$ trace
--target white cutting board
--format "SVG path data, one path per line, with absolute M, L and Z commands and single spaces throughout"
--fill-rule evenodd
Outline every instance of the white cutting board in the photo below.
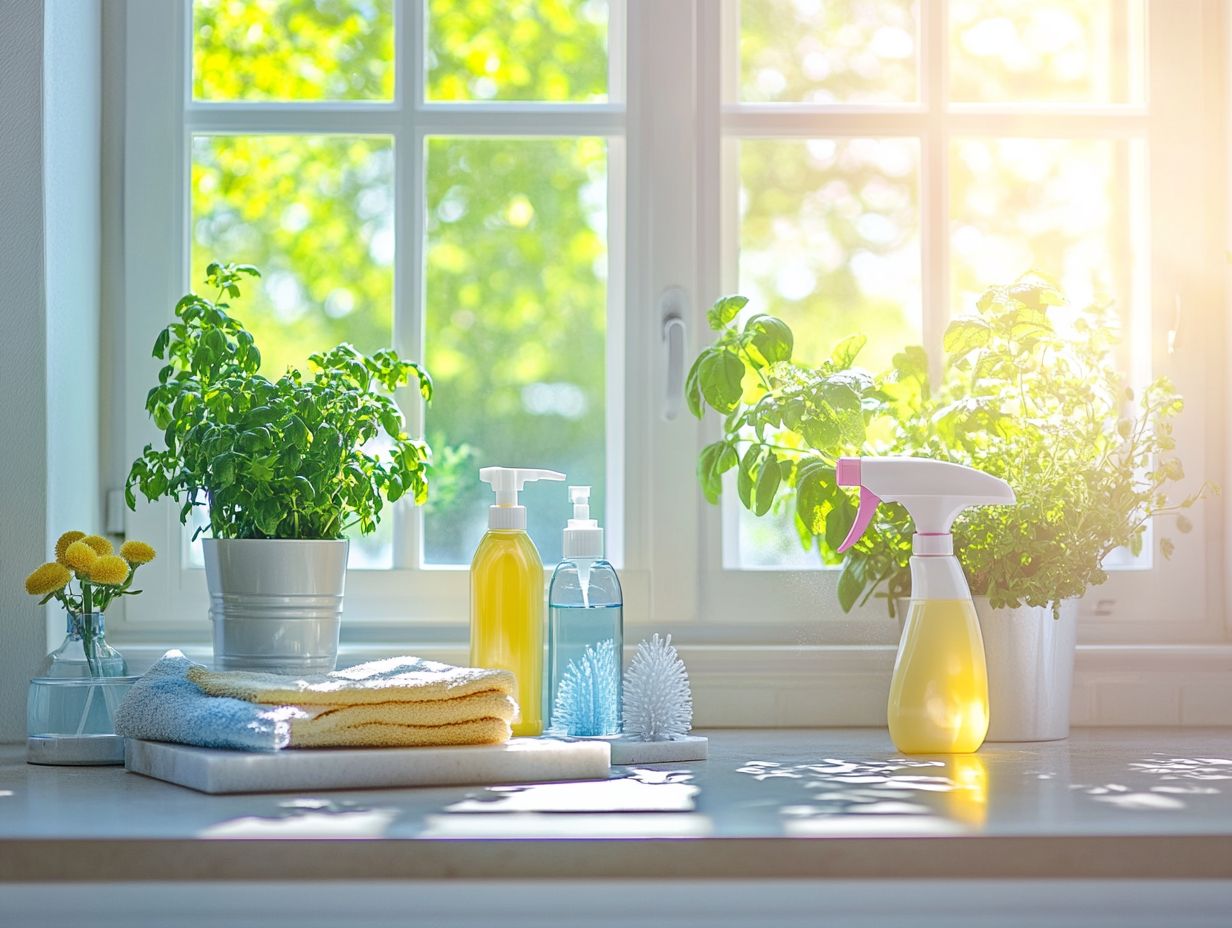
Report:
M 337 789 L 522 783 L 607 778 L 610 766 L 610 748 L 606 742 L 567 742 L 548 739 L 521 738 L 499 745 L 362 749 L 294 749 L 266 753 L 214 749 L 131 739 L 126 740 L 125 763 L 127 770 L 212 794 Z

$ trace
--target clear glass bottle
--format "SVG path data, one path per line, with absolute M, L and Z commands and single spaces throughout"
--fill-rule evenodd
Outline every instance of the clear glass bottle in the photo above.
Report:
M 27 758 L 30 763 L 76 765 L 123 764 L 123 739 L 114 734 L 114 713 L 136 677 L 127 675 L 127 664 L 122 655 L 106 642 L 103 613 L 68 614 L 65 640 L 45 658 L 38 675 L 30 681 L 27 703 Z
M 583 737 L 617 735 L 620 731 L 622 687 L 623 603 L 619 578 L 613 566 L 603 558 L 602 529 L 589 516 L 589 487 L 569 487 L 575 514 L 565 531 L 564 558 L 554 571 L 548 596 L 548 667 L 545 706 L 549 734 Z

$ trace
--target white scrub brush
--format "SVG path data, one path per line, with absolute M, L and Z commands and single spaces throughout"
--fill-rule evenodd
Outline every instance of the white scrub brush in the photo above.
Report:
M 687 671 L 668 635 L 664 640 L 656 633 L 648 640 L 641 641 L 625 675 L 623 698 L 623 727 L 626 736 L 647 741 L 665 741 L 683 738 L 692 727 L 693 707 Z

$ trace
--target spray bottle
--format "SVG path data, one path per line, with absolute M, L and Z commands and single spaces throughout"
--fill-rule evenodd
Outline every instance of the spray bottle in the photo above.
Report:
M 516 676 L 519 713 L 513 724 L 513 735 L 536 736 L 542 732 L 543 651 L 544 643 L 544 573 L 539 553 L 526 531 L 526 509 L 518 503 L 518 494 L 526 483 L 543 479 L 564 480 L 564 475 L 550 470 L 487 467 L 480 470 L 480 480 L 491 485 L 496 494 L 496 504 L 489 507 L 489 528 L 478 545 L 471 566 L 471 627 L 470 660 L 471 666 L 509 670 Z
M 623 634 L 622 593 L 616 570 L 603 556 L 603 531 L 590 515 L 590 486 L 570 486 L 569 491 L 574 513 L 563 533 L 563 557 L 552 576 L 548 599 L 549 612 L 548 687 L 546 692 L 550 733 L 571 736 L 606 736 L 620 733 Z
M 888 707 L 888 725 L 894 745 L 903 753 L 970 753 L 982 745 L 988 726 L 988 688 L 982 639 L 966 579 L 954 554 L 951 527 L 956 516 L 968 506 L 1010 504 L 1016 500 L 1012 488 L 999 478 L 965 466 L 917 457 L 841 458 L 836 467 L 837 484 L 861 488 L 856 520 L 838 552 L 844 552 L 858 541 L 867 528 L 880 501 L 903 504 L 915 524 L 910 563 L 912 597 L 894 668 Z

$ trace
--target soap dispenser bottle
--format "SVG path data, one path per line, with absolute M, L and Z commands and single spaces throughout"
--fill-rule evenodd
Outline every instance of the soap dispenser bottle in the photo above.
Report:
M 509 670 L 517 679 L 516 701 L 520 710 L 511 727 L 515 736 L 536 736 L 542 733 L 542 705 L 544 630 L 544 573 L 539 553 L 526 530 L 526 510 L 517 499 L 526 482 L 541 480 L 565 480 L 564 475 L 550 470 L 488 467 L 480 469 L 480 480 L 491 485 L 496 494 L 496 504 L 489 507 L 489 528 L 476 549 L 471 566 L 470 662 L 472 666 Z
M 549 715 L 549 733 L 572 736 L 606 736 L 620 733 L 623 637 L 622 592 L 616 570 L 603 556 L 603 531 L 590 515 L 590 486 L 570 486 L 569 491 L 574 513 L 563 533 L 563 558 L 553 573 L 548 595 L 549 629 L 547 708 Z
M 856 520 L 838 551 L 843 552 L 857 542 L 867 528 L 880 501 L 903 504 L 915 525 L 910 566 L 912 586 L 909 608 L 894 667 L 888 704 L 888 727 L 895 746 L 904 753 L 970 753 L 982 745 L 988 728 L 988 688 L 982 639 L 967 582 L 953 550 L 951 527 L 956 516 L 968 506 L 1013 504 L 1014 490 L 1003 480 L 973 468 L 930 459 L 903 457 L 867 457 L 839 459 L 836 468 L 836 483 L 861 489 Z

